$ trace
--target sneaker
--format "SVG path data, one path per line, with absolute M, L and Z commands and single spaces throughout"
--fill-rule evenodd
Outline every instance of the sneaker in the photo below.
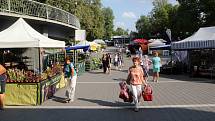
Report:
M 74 98 L 73 100 L 71 99 L 67 102 L 70 103 L 74 102 Z

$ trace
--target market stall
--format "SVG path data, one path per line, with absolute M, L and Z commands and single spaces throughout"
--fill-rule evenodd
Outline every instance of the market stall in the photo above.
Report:
M 153 40 L 149 40 L 149 42 L 152 42 L 148 44 L 149 53 L 152 54 L 152 50 L 150 48 L 161 46 L 164 46 L 165 45 L 164 40 L 160 39 L 155 39 L 152 41 Z M 158 52 L 162 54 L 164 52 L 162 50 L 158 50 L 160 51 Z
M 65 48 L 67 52 L 67 56 L 71 58 L 73 57 L 73 53 L 70 53 L 70 51 L 74 50 L 78 51 L 76 50 L 83 50 L 83 52 L 78 52 L 77 55 L 78 55 L 76 60 L 74 64 L 75 64 L 75 67 L 78 74 L 79 75 L 83 74 L 85 71 L 85 60 L 86 54 L 85 52 L 89 50 L 90 46 L 90 44 L 85 41 L 86 42 L 82 41 L 84 42 L 81 42 L 74 46 L 67 47 Z
M 99 51 L 101 49 L 101 45 L 94 42 L 90 42 L 90 50 L 93 51 Z
M 207 76 L 211 78 L 212 79 L 215 75 L 215 55 L 214 57 L 215 49 L 215 27 L 205 27 L 201 28 L 195 33 L 191 36 L 183 40 L 177 42 L 173 42 L 172 45 L 172 49 L 175 50 L 180 51 L 184 51 L 184 50 L 188 51 L 188 60 L 189 71 L 192 77 L 193 76 Z
M 54 62 L 49 68 L 44 69 L 44 62 L 43 64 L 45 51 L 48 48 L 65 48 L 65 42 L 61 41 L 54 40 L 42 35 L 25 22 L 24 19 L 20 18 L 15 23 L 5 30 L 0 33 L 0 45 L 2 57 L 1 59 L 1 63 L 6 66 L 7 70 L 8 78 L 6 88 L 6 94 L 7 96 L 6 101 L 6 105 L 36 105 L 40 104 L 44 101 L 49 97 L 53 95 L 56 90 L 56 86 L 60 81 L 62 77 L 62 69 L 60 65 Z

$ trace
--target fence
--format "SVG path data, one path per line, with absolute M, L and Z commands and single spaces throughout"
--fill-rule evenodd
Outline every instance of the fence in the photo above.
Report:
M 50 20 L 53 20 L 64 23 L 74 26 L 78 28 L 80 28 L 80 23 L 77 17 L 70 13 L 55 7 L 45 4 L 37 2 L 30 0 L 0 0 L 0 12 L 14 13 L 17 14 L 33 16 L 35 17 L 42 18 Z

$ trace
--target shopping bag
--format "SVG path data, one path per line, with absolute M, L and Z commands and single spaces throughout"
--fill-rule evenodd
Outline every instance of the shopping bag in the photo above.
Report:
M 119 83 L 120 89 L 126 89 L 127 87 L 126 83 L 127 82 L 123 81 Z
M 124 90 L 124 89 L 120 91 L 119 98 L 123 99 L 124 102 L 131 102 L 129 103 L 133 102 L 133 96 L 131 92 L 130 93 L 129 89 Z
M 64 88 L 66 85 L 67 81 L 65 77 L 64 78 L 64 74 L 61 75 L 61 80 L 59 82 L 56 86 L 56 88 Z
M 133 102 L 133 97 L 132 92 L 130 92 L 128 87 L 127 86 L 126 82 L 124 81 L 123 81 L 119 83 L 120 89 L 119 98 L 123 99 L 124 102 Z
M 148 86 L 145 86 L 142 92 L 143 100 L 146 101 L 152 101 L 153 99 L 152 91 L 152 87 L 150 85 L 146 85 Z

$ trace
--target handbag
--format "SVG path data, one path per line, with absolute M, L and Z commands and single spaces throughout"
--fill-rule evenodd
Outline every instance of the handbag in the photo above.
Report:
M 152 93 L 152 87 L 150 85 L 146 85 L 148 86 L 145 86 L 142 92 L 143 100 L 146 101 L 152 101 L 153 99 L 153 94 L 152 96 L 153 91 Z

